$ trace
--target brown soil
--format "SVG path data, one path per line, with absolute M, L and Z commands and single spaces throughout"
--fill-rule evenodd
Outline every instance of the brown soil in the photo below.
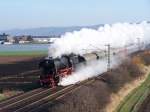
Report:
M 10 97 L 19 93 L 25 92 L 39 87 L 38 83 L 37 85 L 38 80 L 38 76 L 36 79 L 35 75 L 39 75 L 39 72 L 33 72 L 38 70 L 38 64 L 41 59 L 45 57 L 43 56 L 9 56 L 0 56 L 0 93 L 3 93 L 6 98 Z M 26 77 L 23 77 L 24 76 Z M 5 91 L 6 90 L 8 91 Z
M 37 57 L 38 56 L 0 56 L 0 64 L 7 64 L 14 63 L 22 61 L 27 61 Z
M 13 75 L 17 75 L 21 73 L 23 73 L 29 71 L 38 69 L 38 65 L 39 61 L 44 57 L 42 56 L 24 56 L 26 57 L 22 56 L 14 56 L 8 57 L 10 56 L 5 57 L 7 56 L 3 57 L 5 56 L 0 56 L 0 77 L 10 75 L 8 76 Z

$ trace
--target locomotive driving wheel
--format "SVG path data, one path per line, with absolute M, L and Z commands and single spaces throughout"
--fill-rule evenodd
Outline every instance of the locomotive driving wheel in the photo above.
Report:
M 55 80 L 52 78 L 51 79 L 50 77 L 48 86 L 52 88 L 55 88 L 56 86 Z

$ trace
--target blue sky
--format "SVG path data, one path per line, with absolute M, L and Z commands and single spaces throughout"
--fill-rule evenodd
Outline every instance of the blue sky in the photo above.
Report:
M 38 27 L 59 26 L 72 26 L 91 25 L 108 23 L 123 22 L 137 22 L 145 20 L 150 20 L 150 0 L 0 0 L 0 30 L 4 30 L 18 28 L 33 28 Z

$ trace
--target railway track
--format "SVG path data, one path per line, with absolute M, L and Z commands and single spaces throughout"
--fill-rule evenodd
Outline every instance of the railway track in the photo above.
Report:
M 0 108 L 4 107 L 5 106 L 15 102 L 23 99 L 33 94 L 34 94 L 43 90 L 42 88 L 39 88 L 34 90 L 20 95 L 7 100 L 0 102 Z
M 0 103 L 0 112 L 12 112 L 16 111 L 16 110 L 21 108 L 25 106 L 38 100 L 39 99 L 41 99 L 49 95 L 50 94 L 52 94 L 59 90 L 60 88 L 58 87 L 57 89 L 53 89 L 49 88 L 50 89 L 46 88 L 42 88 L 36 89 L 32 91 L 21 95 L 17 97 L 15 97 L 13 98 Z
M 31 70 L 29 71 L 28 71 L 14 75 L 2 75 L 1 73 L 0 78 L 0 80 L 11 78 L 15 78 L 26 77 L 35 76 L 39 76 L 40 70 Z
M 80 85 L 81 84 L 78 85 L 74 85 L 77 87 L 72 89 L 66 93 L 62 94 L 58 96 L 55 96 L 52 98 L 47 102 L 42 104 L 37 107 L 36 108 L 33 104 L 32 110 L 31 108 L 30 112 L 42 112 L 47 111 L 47 110 L 52 104 L 55 99 L 55 101 L 58 100 L 66 95 L 75 91 L 83 86 L 85 84 Z M 91 80 L 85 83 L 86 84 L 91 83 L 95 80 L 94 79 L 92 80 Z M 26 111 L 22 110 L 20 111 L 15 111 L 18 112 L 29 112 L 25 110 Z M 37 101 L 37 103 L 38 103 L 38 102 Z
M 38 70 L 34 70 L 32 71 L 28 71 L 24 73 L 22 74 L 24 75 L 19 74 L 21 75 L 15 75 L 2 77 L 2 79 L 0 76 L 0 83 L 1 87 L 10 87 L 14 86 L 23 85 L 37 83 L 39 78 L 39 76 L 37 75 L 33 75 L 38 72 Z
M 85 84 L 92 83 L 95 79 L 96 78 L 93 78 L 80 82 L 77 84 L 64 87 L 50 88 L 48 89 L 40 88 L 32 91 L 13 98 L 0 103 L 0 112 L 39 112 L 44 109 L 48 107 L 53 101 L 58 99 L 62 97 L 71 92 L 72 92 L 81 87 Z
M 30 82 L 31 83 L 39 80 L 39 77 L 11 77 L 13 78 L 1 79 L 0 80 L 0 84 L 4 84 L 7 83 L 5 84 L 10 83 L 29 83 Z
M 0 87 L 13 87 L 11 86 L 16 87 L 19 85 L 23 85 L 34 84 L 32 83 L 36 84 L 38 82 L 39 78 L 39 76 L 24 76 L 26 77 L 22 76 L 16 76 L 18 77 L 14 76 L 16 77 L 13 76 L 9 77 L 0 78 Z
M 31 80 L 39 79 L 39 76 L 29 76 L 27 77 L 6 77 L 8 78 L 4 77 L 6 78 L 1 78 L 0 81 L 17 81 L 19 78 L 19 81 L 29 80 L 33 81 Z

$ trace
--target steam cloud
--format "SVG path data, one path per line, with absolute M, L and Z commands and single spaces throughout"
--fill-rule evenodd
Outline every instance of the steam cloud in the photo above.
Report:
M 100 48 L 103 49 L 107 48 L 104 46 L 109 43 L 113 47 L 123 47 L 128 44 L 135 43 L 137 43 L 137 38 L 138 38 L 142 39 L 140 40 L 146 43 L 147 42 L 150 40 L 150 24 L 144 21 L 145 22 L 143 22 L 139 24 L 133 23 L 134 24 L 124 23 L 118 23 L 110 25 L 107 24 L 98 28 L 97 30 L 84 28 L 79 31 L 69 32 L 62 36 L 61 37 L 61 38 L 55 41 L 53 45 L 50 46 L 49 51 L 49 56 L 55 57 L 60 56 L 63 54 L 68 54 L 72 53 L 79 54 L 83 54 L 89 52 L 95 51 L 96 50 L 95 46 L 96 47 Z
M 86 66 L 83 66 L 75 72 L 69 76 L 66 77 L 62 79 L 60 83 L 58 84 L 61 85 L 66 86 L 68 85 L 77 83 L 77 82 L 85 80 L 89 78 L 94 77 L 104 72 L 106 72 L 107 68 L 107 59 L 102 59 L 104 60 L 94 61 L 93 61 L 89 63 L 88 62 Z M 120 58 L 118 57 L 113 57 L 111 60 L 112 64 L 111 62 L 111 68 L 116 66 L 122 61 L 118 59 Z M 117 58 L 117 62 L 116 59 L 116 58 Z
M 101 49 L 104 50 L 106 49 L 106 44 L 110 44 L 112 48 L 120 48 L 134 43 L 138 43 L 137 38 L 140 38 L 140 42 L 144 42 L 145 45 L 149 44 L 150 36 L 150 24 L 144 21 L 138 24 L 134 23 L 130 24 L 131 23 L 118 23 L 110 25 L 107 24 L 98 28 L 97 30 L 84 28 L 79 31 L 69 32 L 64 35 L 59 39 L 54 42 L 55 43 L 51 45 L 49 49 L 49 56 L 54 57 L 58 57 L 64 54 L 68 54 L 72 53 L 79 54 L 83 54 Z M 61 82 L 59 83 L 62 85 L 66 85 L 73 84 L 86 79 L 94 76 L 104 72 L 106 71 L 107 63 L 106 58 L 102 60 L 91 63 L 88 63 L 86 67 L 82 67 L 70 76 L 63 78 Z M 113 56 L 112 61 L 113 61 L 112 66 L 116 65 L 118 63 L 117 62 Z

